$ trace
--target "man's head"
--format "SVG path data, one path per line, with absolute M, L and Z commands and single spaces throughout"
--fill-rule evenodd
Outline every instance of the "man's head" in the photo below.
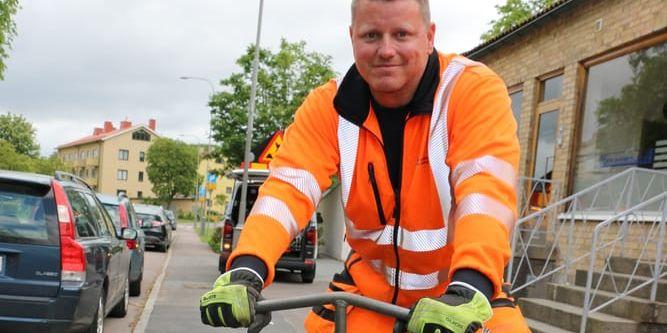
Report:
M 369 85 L 372 93 L 376 100 L 381 104 L 388 107 L 395 107 L 407 104 L 412 98 L 421 78 L 427 63 L 429 54 L 433 51 L 433 43 L 435 31 L 435 25 L 430 22 L 430 13 L 428 0 L 352 0 L 352 23 L 350 27 L 350 31 L 356 66 L 359 72 Z

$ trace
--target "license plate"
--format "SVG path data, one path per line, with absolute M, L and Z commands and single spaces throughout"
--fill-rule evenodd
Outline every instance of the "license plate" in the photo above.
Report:
M 4 274 L 4 270 L 5 256 L 1 255 L 0 256 L 0 275 L 2 275 Z

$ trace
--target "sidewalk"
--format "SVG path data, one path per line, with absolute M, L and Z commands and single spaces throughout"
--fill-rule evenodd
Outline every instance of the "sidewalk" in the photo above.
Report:
M 161 333 L 236 332 L 245 332 L 245 329 L 240 330 L 209 327 L 200 323 L 199 302 L 200 296 L 209 289 L 218 276 L 217 265 L 218 256 L 205 244 L 201 242 L 191 225 L 181 225 L 179 229 L 179 236 L 172 249 L 173 253 L 166 271 L 164 280 L 145 330 L 148 333 Z M 299 275 L 283 272 L 277 272 L 276 281 L 262 293 L 267 298 L 279 298 L 325 292 L 329 282 L 334 272 L 343 268 L 342 263 L 332 259 L 318 259 L 315 282 L 308 284 L 301 283 Z M 262 332 L 303 332 L 303 320 L 310 309 L 299 309 L 273 314 L 273 323 Z

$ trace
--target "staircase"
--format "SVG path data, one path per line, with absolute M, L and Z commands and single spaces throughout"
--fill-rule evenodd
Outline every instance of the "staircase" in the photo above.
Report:
M 609 332 L 620 333 L 631 332 L 650 333 L 667 333 L 667 172 L 632 168 L 521 218 L 514 229 L 512 237 L 513 256 L 506 273 L 506 278 L 533 332 Z
M 586 332 L 596 333 L 601 332 L 627 333 L 634 332 L 650 333 L 667 332 L 667 279 L 661 279 L 658 283 L 656 301 L 650 301 L 651 284 L 642 287 L 630 295 L 619 299 L 600 310 L 588 316 Z M 580 331 L 588 272 L 584 270 L 576 270 L 575 285 L 552 283 L 547 284 L 547 298 L 519 298 L 519 305 L 532 331 L 538 333 L 557 333 L 576 332 Z M 625 286 L 629 281 L 633 281 L 634 286 L 651 278 L 653 274 L 650 269 L 653 263 L 645 262 L 639 262 L 640 271 L 635 272 L 633 279 L 634 261 L 626 258 L 615 257 L 609 262 L 618 267 L 616 273 L 609 273 L 605 275 L 592 305 L 596 307 L 615 298 L 616 294 L 614 284 Z M 600 273 L 593 273 L 597 280 Z

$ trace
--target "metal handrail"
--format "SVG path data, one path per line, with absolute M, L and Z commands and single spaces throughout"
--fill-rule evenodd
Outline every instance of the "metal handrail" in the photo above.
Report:
M 588 316 L 593 313 L 624 297 L 629 295 L 642 288 L 651 284 L 650 300 L 655 302 L 658 282 L 662 277 L 667 276 L 667 271 L 662 272 L 667 258 L 663 253 L 667 223 L 667 191 L 663 193 L 618 214 L 598 224 L 594 229 L 590 251 L 590 257 L 587 275 L 582 317 L 580 328 L 580 333 L 585 332 Z M 642 244 L 639 254 L 634 260 L 634 268 L 631 274 L 623 277 L 627 280 L 624 287 L 618 288 L 614 270 L 610 264 L 616 253 L 617 245 L 626 242 L 630 238 L 637 238 L 638 243 Z M 604 278 L 611 279 L 614 287 L 615 296 L 593 308 L 594 301 Z M 637 270 L 643 259 L 648 260 L 652 259 L 651 278 L 638 278 Z M 600 275 L 594 289 L 593 287 L 594 275 L 598 253 L 605 254 L 603 261 L 604 265 L 601 271 L 596 272 Z M 651 222 L 649 218 L 642 217 L 642 212 L 646 212 L 648 208 L 657 207 L 661 213 L 659 217 Z M 632 232 L 628 230 L 638 223 L 644 224 L 644 232 Z M 655 258 L 650 258 L 647 248 L 651 244 L 656 244 Z M 641 282 L 633 286 L 637 280 Z M 615 225 L 619 228 L 611 229 Z
M 576 255 L 574 242 L 575 234 L 575 222 L 586 224 L 593 220 L 600 221 L 595 215 L 604 212 L 605 218 L 645 201 L 656 194 L 667 191 L 667 172 L 638 168 L 630 168 L 603 181 L 519 219 L 515 225 L 511 237 L 511 245 L 513 252 L 506 273 L 506 280 L 512 287 L 511 291 L 515 293 L 544 279 L 556 277 L 566 281 L 573 275 L 570 271 L 574 265 L 589 256 L 590 252 Z M 539 247 L 542 252 L 540 260 L 541 268 L 531 261 L 530 251 Z M 519 273 L 522 269 L 527 271 L 528 281 L 521 282 Z M 552 262 L 558 263 L 553 268 L 549 267 Z M 564 243 L 561 248 L 559 241 Z

